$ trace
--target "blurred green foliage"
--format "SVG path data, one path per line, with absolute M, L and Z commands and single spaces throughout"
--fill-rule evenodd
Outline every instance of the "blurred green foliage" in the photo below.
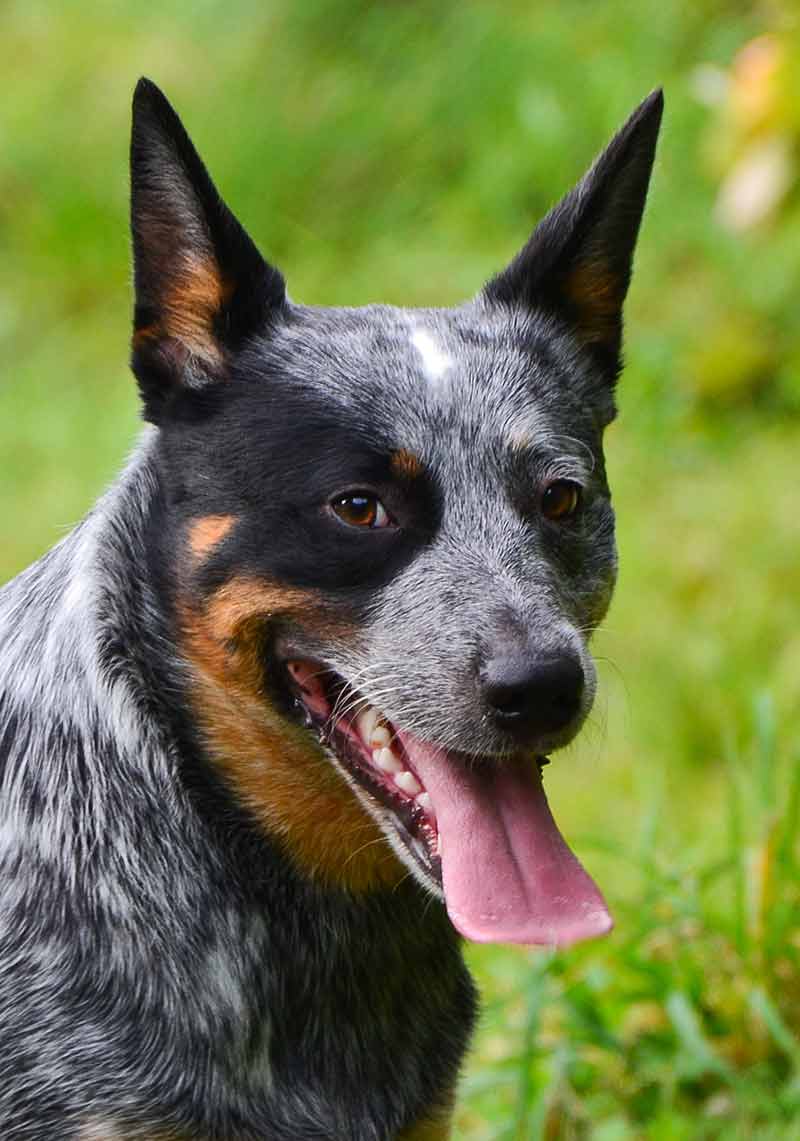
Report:
M 243 0 L 46 2 L 5 0 L 0 13 L 0 497 L 0 581 L 16 572 L 74 524 L 118 467 L 136 435 L 137 403 L 126 365 L 130 305 L 126 160 L 130 93 L 139 73 L 151 75 L 175 102 L 229 202 L 304 302 L 446 304 L 469 295 L 522 244 L 535 220 L 578 176 L 632 107 L 657 83 L 667 90 L 665 125 L 628 308 L 628 366 L 607 448 L 620 525 L 621 575 L 617 598 L 598 644 L 604 690 L 583 740 L 548 769 L 548 788 L 559 820 L 606 889 L 619 923 L 607 941 L 554 957 L 495 948 L 472 951 L 487 1007 L 459 1104 L 458 1136 L 465 1139 L 800 1138 L 800 906 L 796 847 L 800 709 L 799 513 L 796 486 L 800 401 L 800 34 L 794 2 L 751 4 L 732 0 L 527 3 Z

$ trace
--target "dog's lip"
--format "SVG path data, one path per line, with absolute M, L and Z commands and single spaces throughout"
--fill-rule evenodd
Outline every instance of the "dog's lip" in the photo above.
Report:
M 337 714 L 336 707 L 342 693 L 347 691 L 344 679 L 322 663 L 309 658 L 289 655 L 282 660 L 289 690 L 306 724 L 330 752 L 344 774 L 384 810 L 382 818 L 387 820 L 428 881 L 432 880 L 437 889 L 441 889 L 441 863 L 438 852 L 438 831 L 429 798 L 424 787 L 399 740 L 394 726 L 386 718 L 380 718 L 389 740 L 373 748 L 363 735 L 363 700 L 353 696 L 349 707 Z M 384 754 L 382 767 L 374 762 L 377 753 Z

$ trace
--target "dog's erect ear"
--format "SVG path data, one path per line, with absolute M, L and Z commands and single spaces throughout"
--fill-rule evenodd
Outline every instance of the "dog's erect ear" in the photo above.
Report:
M 220 197 L 178 117 L 160 90 L 145 78 L 140 80 L 134 93 L 131 150 L 131 218 L 134 266 L 135 300 L 132 366 L 140 384 L 147 417 L 157 420 L 164 402 L 181 387 L 197 388 L 224 378 L 229 355 L 285 301 L 284 282 L 279 272 L 268 265 Z
M 663 107 L 663 94 L 657 89 L 636 110 L 600 156 L 579 184 L 546 215 L 522 250 L 508 267 L 485 285 L 483 295 L 492 302 L 548 311 L 567 321 L 612 382 L 621 369 L 622 308 L 630 280 L 633 253 L 645 203 Z

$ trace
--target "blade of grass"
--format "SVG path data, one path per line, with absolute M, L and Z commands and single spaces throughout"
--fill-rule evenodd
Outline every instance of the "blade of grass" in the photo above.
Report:
M 773 1040 L 791 1062 L 795 1070 L 800 1072 L 800 1041 L 792 1032 L 783 1019 L 780 1013 L 766 992 L 762 988 L 756 987 L 748 994 L 748 1005 L 758 1019 L 762 1022 L 769 1032 Z
M 553 958 L 551 954 L 538 957 L 527 988 L 526 1014 L 521 1049 L 518 1064 L 519 1081 L 512 1137 L 520 1141 L 541 1141 L 545 1114 L 541 1086 L 537 1079 L 536 1064 L 542 1013 L 546 999 L 546 972 Z
M 748 949 L 747 898 L 747 884 L 745 850 L 745 839 L 741 812 L 742 796 L 738 757 L 732 738 L 727 734 L 723 744 L 723 751 L 726 758 L 727 779 L 727 835 L 728 845 L 734 865 L 732 912 L 732 936 L 737 950 L 742 957 L 746 956 Z
M 689 1064 L 687 1076 L 696 1078 L 708 1073 L 716 1075 L 727 1080 L 732 1080 L 733 1076 L 731 1069 L 713 1050 L 703 1032 L 701 1021 L 696 1010 L 686 994 L 674 990 L 667 998 L 665 1006 L 683 1051 Z

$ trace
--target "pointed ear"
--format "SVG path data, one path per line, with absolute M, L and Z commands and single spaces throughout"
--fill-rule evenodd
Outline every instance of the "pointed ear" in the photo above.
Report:
M 645 203 L 663 107 L 663 94 L 657 89 L 636 110 L 580 182 L 542 221 L 525 246 L 506 269 L 485 285 L 483 295 L 491 302 L 546 310 L 566 320 L 613 383 L 621 370 L 622 310 L 631 275 L 633 253 Z
M 131 150 L 131 221 L 133 245 L 135 302 L 132 366 L 140 385 L 148 418 L 157 420 L 164 403 L 180 388 L 198 388 L 225 377 L 228 355 L 285 303 L 285 288 L 280 273 L 265 263 L 254 244 L 222 201 L 178 117 L 158 87 L 142 78 L 134 93 Z

